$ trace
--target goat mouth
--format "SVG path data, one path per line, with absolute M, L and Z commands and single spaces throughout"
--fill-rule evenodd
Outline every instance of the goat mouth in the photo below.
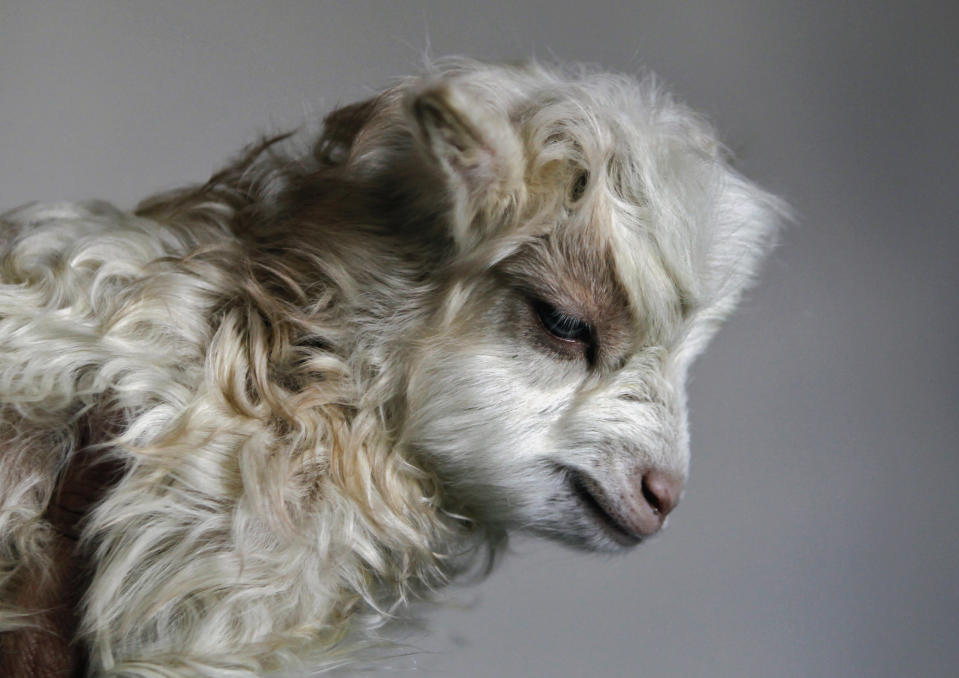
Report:
M 633 546 L 638 544 L 642 541 L 642 537 L 629 528 L 611 507 L 611 503 L 606 493 L 596 480 L 587 474 L 574 468 L 566 467 L 560 467 L 568 480 L 570 490 L 593 522 L 600 526 L 605 534 L 617 543 L 623 546 Z

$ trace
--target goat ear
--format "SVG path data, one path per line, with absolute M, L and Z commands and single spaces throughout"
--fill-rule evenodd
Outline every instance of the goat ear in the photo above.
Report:
M 707 292 L 703 302 L 710 315 L 722 319 L 730 313 L 752 281 L 761 263 L 773 246 L 779 231 L 791 219 L 789 207 L 776 197 L 766 192 L 731 169 L 726 169 L 715 210 L 713 225 L 707 241 L 708 250 L 704 281 Z
M 503 211 L 511 202 L 509 197 L 522 183 L 522 150 L 520 142 L 507 116 L 463 86 L 453 82 L 441 82 L 420 91 L 411 101 L 410 111 L 422 149 L 443 176 L 450 209 L 451 235 L 460 248 L 467 249 L 495 231 L 503 218 Z
M 496 154 L 484 130 L 484 123 L 476 106 L 457 88 L 447 85 L 440 85 L 419 94 L 413 101 L 412 111 L 426 149 L 451 177 L 454 181 L 463 182 L 470 191 L 482 188 L 484 183 L 488 182 Z
M 379 97 L 375 97 L 368 100 L 348 105 L 335 110 L 328 114 L 323 120 L 323 132 L 314 148 L 314 156 L 325 165 L 336 165 L 343 164 L 348 158 L 358 135 L 363 128 L 367 126 L 383 105 Z

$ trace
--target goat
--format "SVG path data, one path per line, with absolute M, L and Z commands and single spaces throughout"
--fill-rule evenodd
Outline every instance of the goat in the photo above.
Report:
M 318 136 L 297 132 L 258 142 L 206 183 L 149 198 L 129 213 L 101 202 L 28 205 L 4 214 L 0 234 L 0 629 L 7 675 L 55 675 L 78 671 L 124 677 L 253 676 L 305 665 L 320 670 L 349 662 L 382 624 L 465 572 L 488 563 L 512 530 L 538 534 L 584 550 L 624 551 L 657 532 L 680 498 L 689 462 L 685 385 L 689 365 L 737 303 L 785 216 L 782 203 L 735 172 L 709 124 L 667 94 L 651 76 L 640 80 L 583 68 L 491 65 L 451 58 L 366 100 L 331 112 Z

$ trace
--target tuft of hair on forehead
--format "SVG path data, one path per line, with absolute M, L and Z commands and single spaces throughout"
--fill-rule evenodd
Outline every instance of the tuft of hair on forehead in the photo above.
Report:
M 485 148 L 487 167 L 453 178 L 478 181 L 463 192 L 452 217 L 455 238 L 474 256 L 493 266 L 529 241 L 565 224 L 591 232 L 598 249 L 606 253 L 637 317 L 660 335 L 696 312 L 723 315 L 731 309 L 757 267 L 787 211 L 780 202 L 736 173 L 711 124 L 671 96 L 652 74 L 637 79 L 581 66 L 565 69 L 533 62 L 522 65 L 495 66 L 464 59 L 447 59 L 434 63 L 425 77 L 409 85 L 408 101 L 440 87 L 454 110 L 462 111 Z

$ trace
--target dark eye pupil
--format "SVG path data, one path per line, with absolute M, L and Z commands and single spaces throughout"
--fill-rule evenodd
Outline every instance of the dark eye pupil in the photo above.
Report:
M 585 192 L 588 181 L 588 173 L 584 171 L 580 171 L 576 176 L 570 190 L 570 200 L 574 202 L 580 199 Z
M 537 314 L 547 331 L 560 339 L 571 341 L 589 342 L 592 334 L 591 326 L 587 322 L 563 313 L 545 302 L 535 302 L 534 307 Z

